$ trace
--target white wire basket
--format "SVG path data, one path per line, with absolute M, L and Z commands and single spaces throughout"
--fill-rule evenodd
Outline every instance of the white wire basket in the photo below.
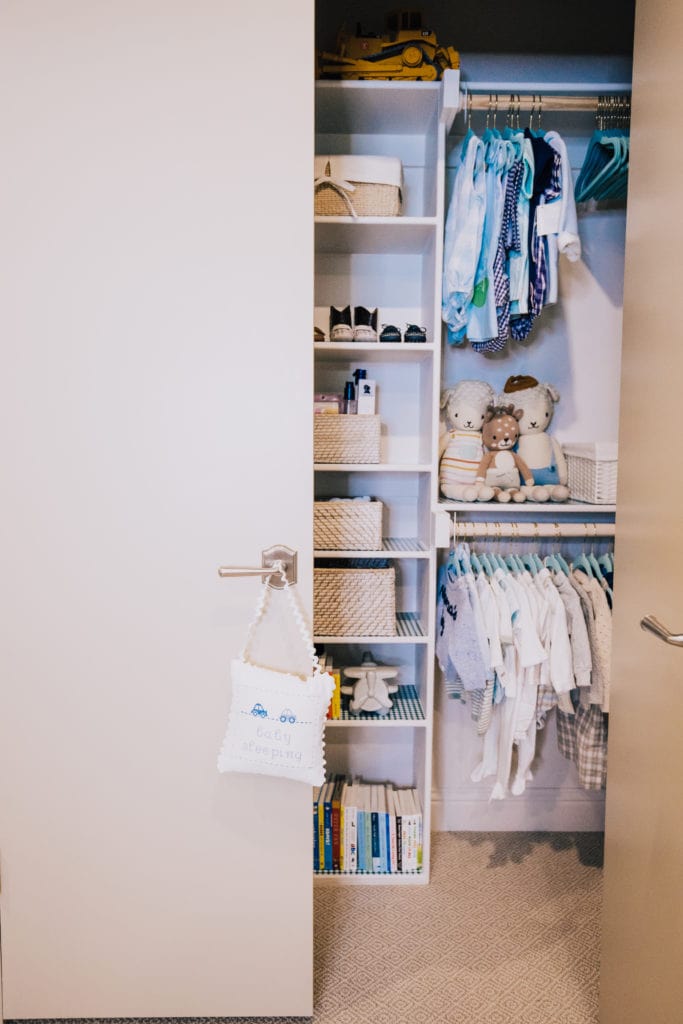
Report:
M 568 472 L 568 484 L 572 500 L 596 504 L 616 504 L 617 491 L 618 443 L 602 442 L 563 444 L 563 451 L 566 459 Z

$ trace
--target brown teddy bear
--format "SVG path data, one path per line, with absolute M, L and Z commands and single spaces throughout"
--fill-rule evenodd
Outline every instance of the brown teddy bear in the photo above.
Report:
M 493 500 L 504 503 L 512 501 L 520 503 L 526 501 L 527 497 L 540 502 L 547 501 L 550 495 L 545 487 L 535 485 L 532 474 L 526 463 L 513 448 L 517 442 L 520 432 L 519 422 L 524 412 L 511 404 L 495 406 L 490 405 L 487 409 L 482 430 L 482 438 L 486 451 L 480 462 L 477 473 L 477 482 L 481 484 L 485 483 L 493 488 L 494 496 Z M 528 490 L 521 490 L 521 479 Z

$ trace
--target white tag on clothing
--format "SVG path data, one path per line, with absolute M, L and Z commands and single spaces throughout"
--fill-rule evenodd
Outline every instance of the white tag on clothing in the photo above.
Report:
M 559 233 L 560 225 L 561 204 L 559 200 L 555 200 L 551 202 L 539 205 L 537 209 L 536 218 L 536 226 L 538 235 L 542 236 Z

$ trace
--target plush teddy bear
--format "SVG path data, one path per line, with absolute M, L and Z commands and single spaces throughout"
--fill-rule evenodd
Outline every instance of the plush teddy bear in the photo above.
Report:
M 522 503 L 535 491 L 540 492 L 536 500 L 543 500 L 542 488 L 535 488 L 532 474 L 523 459 L 514 449 L 519 436 L 519 421 L 523 414 L 522 409 L 515 409 L 514 404 L 496 406 L 490 405 L 486 411 L 482 434 L 486 451 L 479 465 L 477 476 L 478 482 L 487 484 L 493 488 L 495 500 L 502 503 L 512 501 Z M 524 481 L 525 487 L 520 487 L 520 477 Z
M 493 488 L 476 480 L 478 466 L 484 453 L 481 431 L 487 408 L 494 401 L 495 393 L 492 387 L 485 382 L 477 380 L 463 380 L 442 392 L 440 405 L 443 417 L 443 429 L 440 439 L 440 458 L 439 477 L 441 494 L 453 500 L 468 501 L 489 501 L 493 496 Z
M 541 384 L 532 376 L 515 376 L 508 378 L 502 394 L 498 396 L 498 402 L 513 401 L 524 412 L 519 422 L 520 434 L 517 450 L 530 469 L 535 484 L 544 487 L 553 502 L 565 502 L 569 497 L 567 466 L 560 446 L 555 438 L 547 433 L 553 415 L 554 405 L 560 398 L 559 391 L 548 383 Z M 533 497 L 528 492 L 526 497 Z

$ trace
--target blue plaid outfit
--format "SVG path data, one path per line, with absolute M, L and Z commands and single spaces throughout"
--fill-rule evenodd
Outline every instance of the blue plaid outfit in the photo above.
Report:
M 497 329 L 497 337 L 481 342 L 473 342 L 472 346 L 476 351 L 492 353 L 502 351 L 507 344 L 510 328 L 510 287 L 508 254 L 510 250 L 520 251 L 521 246 L 517 213 L 517 205 L 521 188 L 524 168 L 521 160 L 516 160 L 512 166 L 506 177 L 504 205 L 500 232 L 493 265 L 494 294 L 496 307 Z
M 535 319 L 541 311 L 548 293 L 548 272 L 545 239 L 537 233 L 536 213 L 543 197 L 546 202 L 559 197 L 561 190 L 561 157 L 544 139 L 532 135 L 527 128 L 525 135 L 531 140 L 534 156 L 534 174 L 533 193 L 530 203 L 529 242 L 530 255 L 529 266 L 529 312 L 512 318 L 510 325 L 511 336 L 516 340 L 524 340 L 529 336 Z

